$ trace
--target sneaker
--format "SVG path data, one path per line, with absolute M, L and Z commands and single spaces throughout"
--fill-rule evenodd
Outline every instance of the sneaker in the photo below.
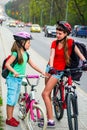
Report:
M 47 126 L 47 127 L 52 128 L 56 127 L 55 126 L 55 122 L 52 122 L 48 121 Z
M 6 124 L 11 126 L 16 127 L 18 126 L 18 124 L 12 117 L 10 120 L 6 119 Z
M 55 126 L 55 122 L 52 122 L 48 121 L 47 124 L 47 128 L 54 128 Z M 38 123 L 38 127 L 43 127 L 44 123 L 43 125 L 43 122 L 39 122 L 41 123 Z
M 19 126 L 20 122 L 13 117 L 12 118 Z

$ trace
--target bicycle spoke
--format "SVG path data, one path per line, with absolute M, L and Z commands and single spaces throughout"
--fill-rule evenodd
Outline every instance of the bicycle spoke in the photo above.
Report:
M 53 103 L 55 115 L 57 120 L 58 120 L 62 119 L 64 112 L 64 110 L 62 106 L 62 100 L 61 102 L 62 97 L 61 99 L 62 94 L 61 96 L 61 90 L 60 90 L 58 85 L 54 87 L 53 94 Z

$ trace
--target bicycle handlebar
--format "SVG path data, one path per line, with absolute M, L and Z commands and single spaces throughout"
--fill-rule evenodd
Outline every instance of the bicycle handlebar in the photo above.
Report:
M 67 68 L 63 70 L 56 70 L 56 72 L 72 72 L 73 70 L 74 74 L 76 72 L 87 71 L 87 66 L 83 67 L 85 66 L 80 66 L 82 67 L 72 68 Z M 86 70 L 85 71 L 85 69 L 86 69 Z
M 29 78 L 33 78 L 31 79 L 38 78 L 36 79 L 40 78 L 40 76 L 35 74 L 31 75 L 19 75 L 18 77 L 24 78 L 22 77 Z
M 32 89 L 39 84 L 39 81 L 40 77 L 45 78 L 45 76 L 36 74 L 31 74 L 27 75 L 20 75 L 17 77 L 24 78 L 28 81 L 26 82 L 29 83 L 25 85 L 28 85 L 29 84 L 30 87 L 31 85 L 31 89 Z M 36 83 L 34 85 L 34 81 L 32 85 L 29 79 L 36 79 Z

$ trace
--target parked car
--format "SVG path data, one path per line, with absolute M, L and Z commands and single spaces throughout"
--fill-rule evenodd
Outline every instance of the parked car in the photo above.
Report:
M 45 33 L 45 37 L 56 37 L 56 26 L 48 26 L 45 28 L 45 32 L 43 33 Z
M 75 25 L 71 35 L 74 36 L 78 37 L 77 36 L 83 37 L 87 37 L 87 26 L 85 26 L 77 25 L 76 27 Z
M 32 24 L 32 26 L 30 28 L 30 32 L 41 32 L 41 28 L 39 24 Z

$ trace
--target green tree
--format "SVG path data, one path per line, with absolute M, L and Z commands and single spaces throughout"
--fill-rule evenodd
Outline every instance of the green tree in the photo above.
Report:
M 27 1 L 23 0 L 15 0 L 17 1 L 9 2 L 6 6 L 6 11 L 8 15 L 15 18 L 15 19 L 19 19 L 25 22 L 29 22 L 29 21 L 33 23 L 37 23 L 41 25 L 42 26 L 46 24 L 50 24 L 54 25 L 55 24 L 57 20 L 66 20 L 66 13 L 67 15 L 67 21 L 69 21 L 72 25 L 79 24 L 86 25 L 87 21 L 87 9 L 86 11 L 87 5 L 87 0 L 82 0 L 84 1 L 80 0 L 25 0 Z M 67 7 L 69 8 L 66 8 Z M 15 13 L 12 13 L 13 12 Z

